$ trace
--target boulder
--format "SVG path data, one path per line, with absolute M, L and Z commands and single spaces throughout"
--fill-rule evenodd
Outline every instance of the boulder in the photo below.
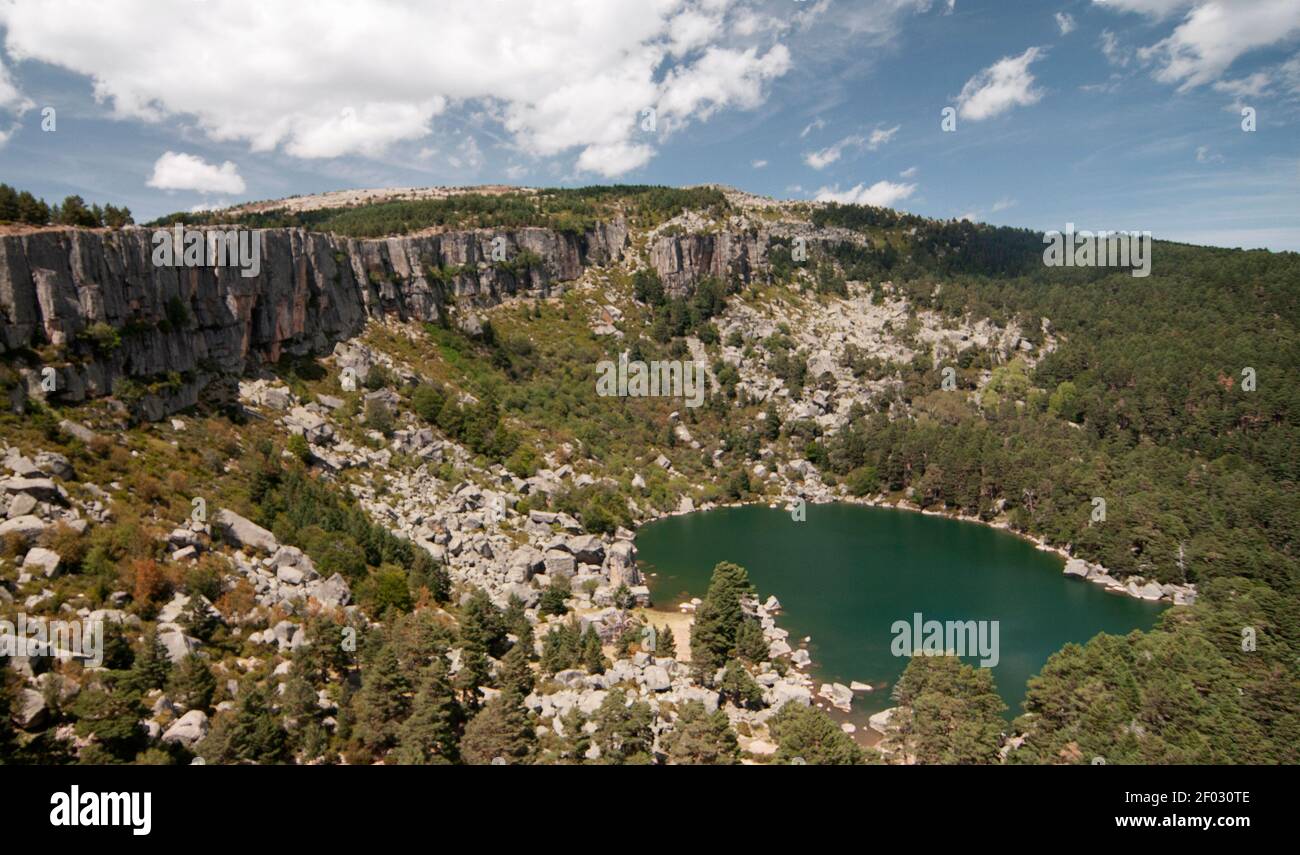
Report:
M 610 583 L 616 587 L 621 584 L 631 587 L 642 583 L 641 575 L 636 565 L 636 548 L 631 540 L 618 540 L 613 543 L 607 552 Z
M 349 603 L 351 595 L 350 588 L 346 580 L 338 572 L 327 579 L 310 583 L 307 588 L 308 595 L 328 607 L 341 607 Z
M 530 546 L 525 545 L 514 551 L 507 562 L 508 577 L 513 582 L 526 582 L 538 573 L 544 571 L 546 566 L 544 557 L 542 553 Z
M 46 722 L 48 715 L 48 710 L 42 693 L 29 688 L 23 688 L 14 699 L 10 712 L 14 724 L 22 730 L 39 730 Z
M 666 691 L 671 687 L 671 681 L 667 669 L 658 665 L 651 665 L 642 671 L 642 684 L 646 690 L 656 692 Z
M 34 497 L 28 494 L 25 493 L 14 496 L 9 503 L 6 515 L 9 518 L 15 518 L 30 515 L 37 509 L 38 503 Z
M 161 629 L 158 635 L 159 641 L 166 650 L 170 661 L 174 664 L 178 664 L 198 646 L 198 640 L 188 636 L 177 626 L 173 624 Z
M 59 427 L 63 432 L 84 443 L 89 443 L 96 438 L 96 434 L 86 427 L 78 423 L 67 420 L 63 420 L 59 422 Z
M 768 704 L 774 711 L 778 710 L 787 703 L 794 702 L 804 706 L 810 706 L 812 699 L 811 691 L 806 687 L 792 683 L 780 682 L 773 686 L 766 694 L 766 700 Z
M 162 735 L 162 741 L 170 743 L 179 743 L 190 749 L 208 734 L 209 726 L 208 716 L 201 710 L 195 709 L 187 712 L 174 722 Z
M 272 533 L 228 509 L 220 509 L 216 515 L 215 522 L 225 535 L 240 546 L 257 549 L 273 553 L 280 545 Z
M 822 684 L 819 694 L 837 708 L 846 712 L 850 710 L 853 698 L 853 692 L 849 687 L 839 683 Z
M 576 569 L 575 558 L 571 553 L 557 549 L 550 549 L 545 553 L 544 562 L 547 576 L 554 576 L 572 577 Z
M 40 535 L 47 528 L 48 523 L 36 515 L 24 515 L 8 519 L 0 524 L 0 537 L 12 534 L 17 534 L 29 541 Z
M 599 537 L 590 534 L 582 536 L 570 538 L 567 542 L 568 551 L 572 553 L 579 563 L 599 566 L 604 562 L 605 554 L 604 544 Z
M 888 734 L 892 718 L 896 708 L 889 708 L 874 714 L 869 717 L 869 727 L 882 735 Z
M 67 456 L 54 452 L 41 451 L 34 456 L 34 464 L 39 470 L 52 476 L 66 480 L 72 479 L 76 473 Z
M 1065 575 L 1081 578 L 1087 578 L 1089 575 L 1089 564 L 1080 558 L 1071 558 L 1066 563 L 1063 571 Z
M 41 502 L 62 504 L 64 500 L 64 492 L 51 478 L 34 478 L 13 477 L 0 481 L 0 489 L 10 494 L 27 494 Z
M 21 567 L 28 572 L 39 573 L 46 578 L 51 578 L 56 575 L 59 569 L 61 560 L 60 556 L 51 550 L 39 547 L 28 550 Z

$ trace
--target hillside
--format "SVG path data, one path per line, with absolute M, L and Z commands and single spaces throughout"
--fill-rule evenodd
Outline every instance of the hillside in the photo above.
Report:
M 859 206 L 776 202 L 717 187 L 625 187 L 514 191 L 498 188 L 285 200 L 151 224 L 261 229 L 261 269 L 156 267 L 150 228 L 36 228 L 0 235 L 0 379 L 7 521 L 0 523 L 0 612 L 106 621 L 104 669 L 59 656 L 15 659 L 0 699 L 18 725 L 0 736 L 0 757 L 30 762 L 490 762 L 751 762 L 978 759 L 988 762 L 1296 762 L 1300 733 L 1297 447 L 1300 399 L 1289 379 L 1300 359 L 1300 256 L 1154 243 L 1152 272 L 1043 266 L 1041 234 Z M 879 747 L 861 747 L 819 710 L 806 650 L 779 627 L 779 607 L 724 564 L 694 618 L 710 630 L 652 650 L 644 629 L 679 617 L 650 611 L 631 536 L 637 525 L 667 513 L 734 502 L 787 502 L 866 501 L 952 513 L 1012 529 L 1074 557 L 1066 569 L 1122 592 L 1174 602 L 1154 632 L 1066 647 L 1043 669 L 1011 730 L 906 725 L 931 693 L 963 699 L 934 713 L 943 723 L 981 722 L 980 685 L 931 660 L 916 659 L 894 695 L 900 711 Z M 703 402 L 597 395 L 598 363 L 698 359 L 710 378 Z

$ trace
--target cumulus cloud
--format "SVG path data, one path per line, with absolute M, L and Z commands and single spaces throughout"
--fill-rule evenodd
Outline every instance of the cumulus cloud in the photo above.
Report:
M 957 98 L 958 112 L 961 117 L 973 121 L 977 121 L 993 117 L 1018 106 L 1032 105 L 1041 99 L 1042 91 L 1034 88 L 1035 79 L 1028 67 L 1044 54 L 1039 47 L 1030 47 L 1021 55 L 1014 57 L 1005 57 L 972 77 L 966 82 Z
M 146 182 L 147 186 L 164 190 L 187 190 L 209 193 L 239 194 L 245 191 L 245 183 L 234 163 L 229 160 L 218 166 L 209 163 L 196 155 L 167 151 L 155 162 L 152 174 Z
M 886 180 L 882 180 L 868 186 L 864 182 L 844 191 L 839 191 L 838 187 L 832 188 L 824 187 L 818 190 L 815 196 L 816 201 L 835 202 L 843 204 L 858 204 L 882 207 L 890 207 L 910 197 L 914 192 L 917 185 L 913 183 L 897 183 Z
M 91 77 L 96 97 L 119 117 L 153 122 L 180 117 L 217 141 L 243 141 L 255 152 L 279 150 L 300 158 L 377 155 L 395 143 L 422 139 L 449 108 L 472 104 L 485 109 L 505 130 L 514 149 L 535 157 L 577 153 L 578 168 L 610 176 L 643 165 L 655 152 L 637 123 L 642 109 L 658 108 L 661 133 L 728 109 L 752 109 L 764 102 L 766 85 L 790 69 L 790 51 L 769 33 L 759 33 L 749 45 L 729 25 L 747 0 L 497 0 L 488 11 L 479 0 L 444 0 L 434 8 L 414 0 L 388 0 L 381 15 L 349 0 L 317 0 L 308 16 L 292 5 L 231 0 L 198 5 L 193 15 L 159 15 L 151 0 L 122 0 L 113 4 L 76 0 L 15 0 L 0 5 L 6 48 L 14 61 L 42 61 Z M 149 26 L 125 26 L 126 21 L 149 21 Z
M 13 81 L 9 71 L 1 58 L 0 61 L 0 110 L 21 115 L 33 107 L 34 103 L 21 92 Z
M 1254 50 L 1284 42 L 1300 35 L 1300 4 L 1292 0 L 1110 0 L 1102 5 L 1114 10 L 1140 13 L 1160 20 L 1175 13 L 1185 13 L 1182 21 L 1168 37 L 1139 50 L 1138 55 L 1143 61 L 1154 65 L 1154 77 L 1162 82 L 1178 85 L 1181 92 L 1218 80 L 1239 57 Z
M 1075 20 L 1069 13 L 1061 12 L 1057 12 L 1054 17 L 1061 36 L 1067 35 L 1076 28 L 1076 24 Z

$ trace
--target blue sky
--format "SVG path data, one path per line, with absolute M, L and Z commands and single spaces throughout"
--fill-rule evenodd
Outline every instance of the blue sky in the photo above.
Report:
M 230 0 L 177 0 L 165 14 L 157 2 L 0 1 L 0 179 L 55 201 L 69 194 L 130 206 L 139 221 L 168 212 L 346 188 L 477 184 L 722 183 L 778 198 L 865 201 L 936 217 L 959 217 L 1046 230 L 1065 227 L 1150 230 L 1158 237 L 1208 244 L 1300 250 L 1300 0 L 1063 0 L 1054 3 L 954 0 L 443 0 L 435 6 L 389 0 L 374 3 L 252 4 Z M 1243 107 L 1254 109 L 1256 131 L 1243 131 Z M 944 107 L 955 110 L 956 130 L 940 127 Z M 54 108 L 54 131 L 41 129 L 47 108 Z M 656 110 L 653 131 L 641 127 L 650 107 Z

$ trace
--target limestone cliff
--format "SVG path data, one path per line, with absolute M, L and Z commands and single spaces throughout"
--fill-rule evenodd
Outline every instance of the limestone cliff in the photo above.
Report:
M 600 224 L 581 235 L 540 228 L 458 231 L 411 237 L 358 240 L 292 229 L 262 230 L 259 274 L 245 279 L 235 267 L 155 267 L 150 229 L 130 228 L 119 231 L 52 229 L 0 237 L 0 351 L 18 365 L 29 394 L 43 395 L 41 370 L 50 366 L 56 371 L 54 400 L 73 402 L 112 393 L 134 405 L 139 414 L 153 419 L 194 404 L 205 392 L 228 391 L 229 383 L 213 384 L 289 354 L 321 353 L 360 332 L 368 319 L 390 316 L 419 321 L 452 320 L 470 308 L 493 305 L 513 294 L 547 295 L 555 285 L 577 279 L 585 266 L 619 260 L 627 244 L 627 227 L 618 221 Z M 493 261 L 499 238 L 504 238 L 504 261 Z

